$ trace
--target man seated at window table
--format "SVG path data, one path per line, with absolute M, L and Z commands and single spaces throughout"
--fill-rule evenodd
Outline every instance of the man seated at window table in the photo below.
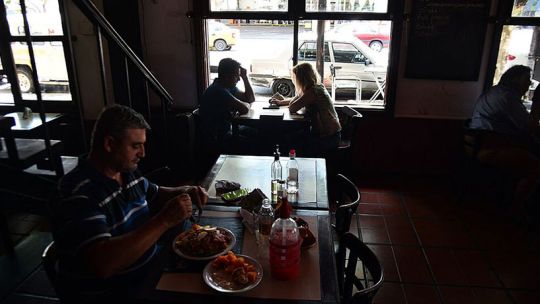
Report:
M 59 254 L 59 270 L 63 283 L 78 291 L 88 302 L 97 301 L 94 297 L 108 299 L 118 297 L 126 300 L 132 292 L 128 291 L 144 276 L 145 267 L 157 252 L 156 242 L 167 230 L 178 225 L 192 215 L 192 204 L 202 207 L 206 204 L 208 197 L 203 187 L 185 186 L 175 188 L 159 187 L 140 175 L 137 170 L 139 160 L 145 156 L 146 130 L 151 128 L 140 114 L 127 107 L 116 105 L 107 108 L 102 112 L 94 127 L 89 157 L 73 171 L 63 177 L 59 184 L 62 205 L 55 206 L 55 225 L 54 238 Z M 156 215 L 150 216 L 148 203 L 157 210 Z M 76 303 L 81 303 L 81 299 L 76 299 Z
M 269 103 L 280 105 L 288 105 L 290 113 L 295 113 L 304 108 L 306 109 L 305 114 L 311 121 L 311 133 L 306 145 L 304 153 L 309 156 L 324 156 L 325 153 L 338 148 L 341 137 L 341 126 L 331 98 L 324 86 L 320 81 L 320 77 L 311 64 L 307 63 L 300 63 L 293 67 L 292 72 L 292 78 L 296 88 L 296 95 L 291 98 L 272 98 Z
M 539 124 L 540 114 L 540 89 L 536 88 L 532 101 L 530 114 L 523 103 L 522 98 L 528 90 L 531 83 L 531 70 L 528 66 L 516 65 L 508 69 L 502 76 L 498 84 L 492 87 L 479 97 L 472 116 L 470 128 L 489 131 L 483 136 L 478 154 L 478 159 L 520 179 L 514 192 L 514 197 L 510 211 L 514 213 L 523 211 L 523 205 L 538 189 L 540 179 L 539 134 L 540 128 Z
M 203 93 L 199 111 L 201 119 L 201 127 L 203 131 L 204 139 L 222 145 L 231 135 L 231 122 L 235 113 L 243 114 L 247 114 L 251 103 L 255 101 L 253 90 L 249 82 L 246 69 L 242 67 L 240 63 L 233 59 L 229 58 L 224 58 L 219 62 L 218 69 L 218 76 L 210 86 Z M 245 88 L 245 92 L 240 90 L 236 85 L 241 78 Z

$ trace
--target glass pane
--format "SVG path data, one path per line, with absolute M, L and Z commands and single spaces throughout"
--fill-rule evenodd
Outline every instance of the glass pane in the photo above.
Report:
M 306 11 L 309 12 L 317 11 L 322 12 L 365 12 L 382 13 L 386 13 L 388 9 L 388 0 L 338 0 L 334 1 L 322 0 L 306 0 Z
M 533 71 L 533 80 L 529 91 L 526 95 L 526 101 L 531 99 L 533 90 L 537 87 L 540 80 L 540 43 L 536 43 L 540 40 L 540 27 L 530 26 L 504 26 L 500 44 L 495 75 L 494 74 L 493 84 L 497 84 L 501 76 L 508 68 L 514 65 L 523 65 L 531 67 Z
M 512 12 L 512 16 L 515 17 L 540 17 L 540 1 L 536 0 L 514 0 L 514 4 Z
M 38 78 L 42 94 L 43 100 L 72 100 L 70 92 L 67 69 L 63 49 L 63 43 L 54 41 L 52 42 L 33 42 L 33 48 L 37 70 Z M 16 42 L 12 44 L 12 49 L 17 69 L 17 74 L 23 99 L 36 99 L 34 82 L 32 76 L 32 67 L 30 59 L 28 47 L 25 43 Z
M 11 92 L 11 86 L 5 74 L 1 74 L 0 77 L 0 105 L 13 105 L 14 101 L 13 96 Z M 3 70 L 1 59 L 0 60 L 0 70 L 4 71 Z
M 26 16 L 29 24 L 31 34 L 36 36 L 59 35 L 63 34 L 61 23 L 61 18 L 59 12 L 58 0 L 28 0 L 25 1 L 27 12 Z M 11 35 L 16 36 L 20 36 L 25 34 L 23 18 L 19 0 L 12 1 L 10 0 L 4 0 L 7 12 L 7 17 L 10 29 Z
M 266 11 L 288 11 L 288 0 L 273 0 L 251 1 L 225 0 L 211 0 L 210 5 L 211 11 Z
M 286 21 L 278 20 L 243 20 L 235 23 L 231 20 L 208 20 L 208 52 L 211 74 L 211 81 L 217 77 L 217 68 L 220 60 L 224 58 L 232 58 L 240 62 L 247 70 L 251 84 L 258 100 L 268 100 L 273 91 L 280 89 L 286 95 L 294 93 L 294 88 L 290 79 L 290 69 L 292 65 L 292 50 L 293 25 Z M 239 81 L 238 88 L 244 89 L 243 81 Z
M 325 56 L 324 68 L 321 75 L 324 84 L 337 103 L 352 103 L 367 106 L 381 107 L 385 104 L 384 100 L 389 50 L 391 21 L 356 21 L 352 22 L 336 20 L 319 21 L 313 20 L 311 26 L 303 28 L 304 32 L 299 35 L 299 62 L 306 61 L 315 64 L 316 50 L 316 30 L 318 26 L 324 26 Z M 311 49 L 309 60 L 301 53 L 306 49 Z

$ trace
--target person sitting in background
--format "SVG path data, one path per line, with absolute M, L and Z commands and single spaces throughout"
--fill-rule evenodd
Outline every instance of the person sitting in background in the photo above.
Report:
M 206 204 L 208 197 L 204 188 L 193 186 L 185 186 L 174 188 L 157 186 L 138 173 L 137 169 L 139 160 L 145 156 L 146 130 L 151 128 L 140 114 L 127 107 L 116 105 L 107 108 L 101 113 L 94 127 L 89 157 L 59 181 L 59 194 L 60 198 L 54 206 L 54 230 L 53 234 L 59 257 L 59 269 L 62 285 L 67 285 L 66 289 L 72 290 L 77 298 L 68 300 L 77 303 L 95 303 L 100 299 L 119 299 L 125 302 L 132 293 L 130 289 L 136 288 L 138 281 L 144 278 L 145 267 L 158 251 L 156 243 L 162 234 L 181 223 L 192 215 L 192 203 L 201 208 Z M 149 205 L 158 212 L 152 216 L 149 209 Z
M 525 203 L 537 189 L 540 178 L 540 162 L 537 137 L 540 128 L 539 124 L 540 114 L 540 90 L 536 88 L 532 101 L 530 114 L 523 103 L 522 98 L 528 90 L 531 83 L 531 68 L 521 65 L 516 65 L 508 69 L 502 76 L 498 84 L 490 88 L 478 98 L 471 120 L 470 128 L 487 131 L 483 137 L 478 154 L 478 160 L 515 176 L 519 178 L 510 212 L 514 214 L 522 211 Z
M 199 110 L 201 121 L 201 127 L 204 140 L 222 145 L 231 137 L 231 121 L 236 112 L 240 114 L 244 114 L 248 113 L 251 103 L 255 101 L 253 90 L 249 82 L 246 69 L 242 67 L 240 63 L 233 59 L 229 58 L 224 58 L 219 62 L 218 69 L 218 76 L 210 86 L 205 91 L 202 96 Z M 238 89 L 236 85 L 241 78 L 245 88 L 245 92 Z
M 315 71 L 310 63 L 300 63 L 293 67 L 292 72 L 292 79 L 296 88 L 296 93 L 295 97 L 282 99 L 272 98 L 270 104 L 284 105 L 288 105 L 290 113 L 295 113 L 304 108 L 305 108 L 305 115 L 311 120 L 311 134 L 306 144 L 305 153 L 310 156 L 324 156 L 325 153 L 338 148 L 341 137 L 341 126 L 331 98 L 324 86 L 321 84 L 319 75 Z

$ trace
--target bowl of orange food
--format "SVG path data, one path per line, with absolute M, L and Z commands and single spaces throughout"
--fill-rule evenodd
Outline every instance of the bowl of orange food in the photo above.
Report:
M 263 269 L 260 263 L 253 258 L 246 255 L 234 254 L 231 250 L 225 255 L 219 256 L 207 264 L 203 271 L 203 279 L 208 286 L 218 291 L 228 293 L 235 293 L 244 292 L 252 289 L 258 285 L 261 281 L 263 276 Z

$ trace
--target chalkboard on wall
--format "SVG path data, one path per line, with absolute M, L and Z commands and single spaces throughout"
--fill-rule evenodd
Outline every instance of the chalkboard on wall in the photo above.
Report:
M 478 79 L 489 13 L 490 0 L 413 0 L 410 28 L 408 42 L 407 59 L 405 77 L 412 78 L 458 80 L 474 81 Z

